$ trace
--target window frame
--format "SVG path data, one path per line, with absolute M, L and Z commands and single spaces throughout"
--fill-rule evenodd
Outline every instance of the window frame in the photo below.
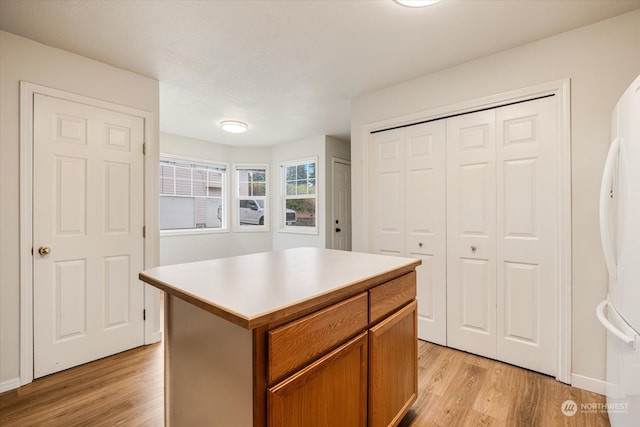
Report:
M 229 210 L 228 190 L 229 184 L 229 165 L 224 162 L 208 159 L 194 158 L 170 154 L 160 153 L 158 164 L 158 203 L 160 203 L 160 198 L 164 196 L 161 191 L 160 174 L 161 165 L 163 161 L 177 164 L 201 166 L 219 169 L 222 173 L 222 177 L 221 194 L 220 198 L 222 205 L 222 223 L 220 228 L 202 228 L 168 229 L 161 229 L 158 225 L 160 236 L 196 235 L 225 233 L 229 232 L 229 222 L 227 221 Z M 160 209 L 158 206 L 158 224 L 160 224 Z M 195 197 L 193 196 L 173 196 L 176 197 Z
M 280 232 L 287 233 L 313 235 L 318 235 L 319 231 L 320 211 L 319 206 L 320 200 L 319 196 L 320 186 L 320 177 L 319 160 L 317 156 L 307 157 L 294 160 L 280 162 L 280 184 L 281 192 L 280 215 Z M 286 167 L 305 165 L 313 162 L 315 166 L 315 191 L 313 195 L 308 194 L 303 196 L 299 195 L 291 196 L 287 195 L 287 184 Z M 286 224 L 286 212 L 287 200 L 292 199 L 315 199 L 314 226 L 292 226 Z
M 232 228 L 234 232 L 268 232 L 270 229 L 270 222 L 271 216 L 269 199 L 270 183 L 269 185 L 270 178 L 269 163 L 238 163 L 233 165 L 233 193 L 232 202 L 229 206 L 232 211 L 233 224 Z M 240 185 L 239 172 L 243 170 L 264 170 L 265 174 L 265 196 L 240 196 Z M 256 224 L 240 224 L 240 207 L 239 205 L 241 200 L 263 200 L 264 204 L 264 220 L 262 225 Z

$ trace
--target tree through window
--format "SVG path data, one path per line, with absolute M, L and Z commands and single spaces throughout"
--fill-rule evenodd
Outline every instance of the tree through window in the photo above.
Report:
M 284 190 L 284 224 L 285 228 L 294 227 L 302 231 L 315 231 L 317 228 L 317 162 L 315 158 L 306 160 L 283 164 Z

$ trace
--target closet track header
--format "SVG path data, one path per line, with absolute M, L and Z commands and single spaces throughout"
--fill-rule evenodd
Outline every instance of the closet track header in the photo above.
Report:
M 405 124 L 377 130 L 371 131 L 370 134 L 374 134 L 391 130 L 399 129 L 431 122 L 444 119 L 485 111 L 508 106 L 514 105 L 537 100 L 552 97 L 556 95 L 554 94 L 545 95 L 536 97 L 502 104 L 494 105 L 489 107 L 476 109 L 464 112 L 435 117 L 430 119 L 424 120 L 418 122 L 410 123 Z

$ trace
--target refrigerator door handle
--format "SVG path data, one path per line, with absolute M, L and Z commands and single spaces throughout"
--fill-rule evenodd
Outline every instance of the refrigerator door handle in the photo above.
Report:
M 620 138 L 615 138 L 612 142 L 606 160 L 601 184 L 599 213 L 600 221 L 600 229 L 602 246 L 606 265 L 610 276 L 614 278 L 617 276 L 617 268 L 612 239 L 611 231 L 609 227 L 611 211 L 610 210 L 610 201 L 608 200 L 611 196 L 613 181 L 613 175 L 616 168 L 616 159 L 618 155 L 620 144 Z
M 612 324 L 606 317 L 604 313 L 604 309 L 608 306 L 608 298 L 599 303 L 596 309 L 596 314 L 598 319 L 603 326 L 609 331 L 626 344 L 635 350 L 635 339 L 626 335 Z

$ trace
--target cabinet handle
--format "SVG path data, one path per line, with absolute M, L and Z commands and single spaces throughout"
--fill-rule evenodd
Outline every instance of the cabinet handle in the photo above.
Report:
M 477 247 L 473 245 L 472 244 L 470 248 L 473 253 L 476 253 L 477 249 Z

